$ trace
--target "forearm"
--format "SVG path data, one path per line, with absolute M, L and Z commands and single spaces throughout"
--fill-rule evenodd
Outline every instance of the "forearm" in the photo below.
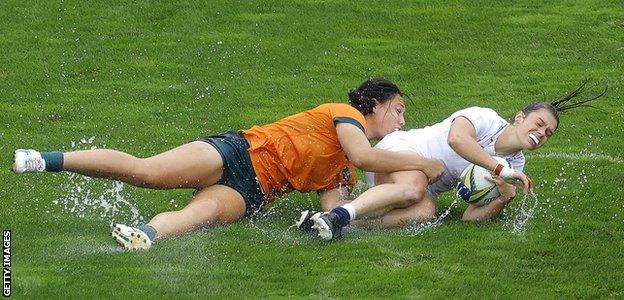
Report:
M 375 148 L 371 148 L 369 154 L 355 164 L 359 168 L 366 171 L 380 173 L 388 173 L 401 171 L 424 170 L 431 161 L 427 158 L 425 158 L 414 153 L 400 152 L 393 152 Z
M 466 160 L 470 162 L 483 167 L 489 170 L 493 171 L 499 163 L 490 155 L 471 137 L 466 136 L 464 137 L 455 137 L 449 140 L 449 146 L 459 155 Z
M 499 196 L 487 205 L 481 206 L 470 205 L 465 211 L 462 218 L 463 221 L 479 222 L 486 221 L 496 217 L 501 213 L 508 201 L 505 201 L 504 196 Z
M 447 137 L 447 143 L 456 153 L 466 160 L 480 166 L 492 171 L 493 171 L 499 163 L 483 149 L 477 142 L 477 132 L 471 121 L 466 118 L 460 116 L 453 121 Z

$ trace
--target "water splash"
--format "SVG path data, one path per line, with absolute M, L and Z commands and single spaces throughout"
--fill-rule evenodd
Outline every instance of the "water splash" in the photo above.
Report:
M 283 214 L 285 204 L 293 200 L 286 195 L 277 200 L 255 214 L 248 218 L 247 226 L 252 229 L 260 233 L 263 237 L 275 242 L 286 245 L 300 245 L 302 242 L 299 232 L 288 227 L 282 227 L 276 228 L 275 222 L 282 223 L 285 221 L 294 223 L 296 220 L 286 220 Z M 312 201 L 308 196 L 308 200 Z
M 510 217 L 505 220 L 505 224 L 510 228 L 512 233 L 518 235 L 524 234 L 529 226 L 530 222 L 533 218 L 537 207 L 539 202 L 536 193 L 527 193 L 529 194 L 524 194 L 523 198 L 520 202 L 520 206 L 510 213 Z
M 123 194 L 124 184 L 118 181 L 112 181 L 95 179 L 74 173 L 69 173 L 68 178 L 68 182 L 61 185 L 61 190 L 65 196 L 53 200 L 52 204 L 58 207 L 64 211 L 70 212 L 80 218 L 91 217 L 97 217 L 101 219 L 109 221 L 111 226 L 117 221 L 132 224 L 144 223 L 144 219 L 136 205 L 126 198 Z M 84 138 L 77 142 L 72 142 L 72 150 L 85 149 L 83 148 L 96 149 L 98 148 L 92 144 L 96 137 L 89 138 Z
M 432 220 L 430 221 L 420 223 L 416 223 L 407 227 L 406 226 L 406 231 L 412 236 L 416 236 L 421 235 L 428 229 L 437 227 L 442 224 L 442 221 L 449 215 L 453 208 L 457 207 L 460 202 L 459 198 L 455 198 L 446 210 L 441 214 Z

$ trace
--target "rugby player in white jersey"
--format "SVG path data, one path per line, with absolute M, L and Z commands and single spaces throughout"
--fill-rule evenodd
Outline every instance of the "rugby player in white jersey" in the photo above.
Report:
M 342 228 L 352 222 L 357 226 L 367 228 L 399 228 L 410 224 L 432 220 L 436 216 L 437 206 L 435 200 L 440 193 L 455 189 L 462 172 L 471 162 L 492 171 L 492 180 L 497 186 L 501 195 L 486 205 L 480 206 L 469 204 L 463 215 L 463 220 L 477 222 L 491 219 L 499 215 L 503 209 L 515 196 L 515 185 L 522 188 L 525 193 L 532 190 L 532 182 L 523 172 L 525 160 L 522 150 L 526 149 L 531 150 L 542 147 L 557 129 L 559 122 L 559 113 L 581 106 L 589 106 L 587 102 L 600 98 L 606 91 L 590 99 L 571 101 L 582 93 L 585 83 L 571 93 L 551 103 L 541 102 L 531 103 L 522 110 L 516 113 L 511 124 L 501 117 L 493 110 L 488 108 L 472 107 L 457 111 L 441 122 L 421 129 L 395 132 L 384 137 L 375 147 L 396 152 L 414 152 L 424 157 L 442 160 L 445 165 L 445 170 L 440 180 L 428 186 L 426 175 L 419 171 L 406 171 L 390 173 L 366 173 L 366 179 L 371 188 L 351 202 L 335 208 L 330 213 L 319 213 L 303 212 L 299 228 L 305 223 L 317 231 L 322 239 L 330 240 L 341 236 Z M 504 157 L 512 167 L 504 166 L 496 161 L 492 156 Z M 307 217 L 310 221 L 302 222 Z

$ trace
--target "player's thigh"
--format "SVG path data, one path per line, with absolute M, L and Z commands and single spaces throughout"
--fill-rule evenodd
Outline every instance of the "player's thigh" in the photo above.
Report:
M 184 209 L 189 211 L 191 217 L 203 221 L 212 221 L 223 224 L 228 224 L 233 223 L 245 217 L 246 205 L 244 198 L 238 191 L 227 186 L 217 184 L 197 191 L 193 199 Z
M 178 147 L 160 154 L 144 159 L 144 167 L 149 169 L 151 179 L 165 186 L 173 188 L 176 187 L 201 188 L 213 185 L 222 177 L 223 159 L 215 147 L 208 143 L 200 141 L 195 141 Z
M 409 171 L 400 171 L 389 173 L 375 173 L 375 182 L 377 185 L 387 183 L 402 183 L 414 185 L 427 185 L 427 179 L 426 175 L 422 172 L 417 170 L 413 170 Z
M 422 171 L 400 171 L 386 174 L 379 174 L 376 177 L 377 184 L 398 184 L 402 186 L 406 186 L 409 190 L 405 192 L 413 196 L 409 199 L 406 199 L 406 202 L 400 207 L 405 207 L 422 200 L 427 194 L 428 178 Z
M 427 177 L 423 172 L 415 170 L 410 171 L 402 171 L 390 173 L 385 179 L 393 183 L 409 184 L 413 186 L 418 186 L 425 187 L 428 185 L 428 181 Z

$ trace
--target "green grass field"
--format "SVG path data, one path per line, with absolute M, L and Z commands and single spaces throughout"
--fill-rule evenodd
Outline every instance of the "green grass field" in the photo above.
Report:
M 624 8 L 621 1 L 299 1 L 212 1 L 204 3 L 192 1 L 101 1 L 1 1 L 0 6 L 0 228 L 12 230 L 13 297 L 20 298 L 271 298 L 276 297 L 335 298 L 624 298 L 624 158 L 622 142 L 624 135 Z M 18 176 L 9 171 L 14 149 L 68 150 L 95 148 L 115 148 L 140 156 L 153 155 L 205 135 L 267 123 L 325 102 L 347 102 L 346 92 L 370 76 L 387 76 L 411 95 L 406 115 L 408 128 L 421 127 L 442 120 L 456 110 L 473 105 L 491 107 L 507 118 L 532 100 L 558 97 L 576 87 L 584 78 L 592 78 L 597 92 L 607 80 L 610 91 L 597 105 L 601 110 L 581 109 L 565 114 L 557 131 L 547 146 L 528 155 L 527 173 L 537 184 L 538 200 L 517 198 L 499 220 L 477 225 L 459 221 L 465 205 L 454 206 L 441 225 L 420 230 L 350 231 L 343 240 L 327 244 L 288 229 L 301 209 L 318 208 L 316 195 L 291 194 L 275 202 L 261 217 L 157 243 L 148 253 L 121 253 L 109 235 L 112 221 L 134 223 L 148 220 L 158 212 L 184 206 L 191 197 L 191 190 L 154 191 L 66 174 L 30 174 Z M 440 212 L 445 212 L 454 200 L 450 194 L 440 198 Z

